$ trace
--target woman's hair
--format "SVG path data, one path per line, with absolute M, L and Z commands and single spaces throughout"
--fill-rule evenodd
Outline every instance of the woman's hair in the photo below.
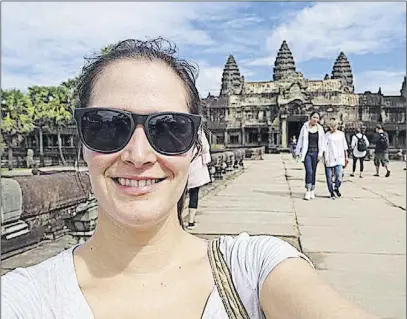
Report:
M 338 127 L 338 121 L 335 119 L 333 118 L 329 120 L 328 125 L 330 129 L 334 129 L 333 128 L 337 129 Z
M 321 117 L 321 116 L 319 112 L 318 111 L 314 111 L 310 114 L 310 118 L 312 118 L 316 113 L 319 117 L 320 119 Z
M 163 63 L 172 69 L 173 72 L 182 80 L 187 96 L 187 105 L 190 113 L 200 115 L 201 111 L 199 93 L 196 87 L 196 82 L 198 75 L 198 67 L 191 64 L 177 56 L 178 52 L 176 45 L 160 37 L 156 39 L 143 41 L 131 39 L 124 40 L 119 42 L 115 45 L 107 47 L 102 53 L 89 57 L 85 57 L 85 64 L 80 75 L 77 90 L 77 103 L 78 107 L 88 107 L 89 102 L 93 93 L 94 86 L 102 72 L 110 65 L 115 62 L 122 60 L 129 60 L 133 59 L 153 62 L 155 61 Z M 182 213 L 186 195 L 187 189 L 186 187 L 183 193 L 177 204 L 178 218 L 183 228 L 182 217 Z M 195 146 L 199 153 L 202 148 L 201 140 L 197 139 Z

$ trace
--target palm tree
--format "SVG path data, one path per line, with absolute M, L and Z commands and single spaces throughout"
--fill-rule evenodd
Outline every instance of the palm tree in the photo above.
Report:
M 13 147 L 24 138 L 24 135 L 30 132 L 34 129 L 33 121 L 34 109 L 28 96 L 22 93 L 20 90 L 13 89 L 11 90 L 1 90 L 1 98 L 2 126 L 2 141 L 6 144 L 8 151 L 8 169 L 13 170 Z M 3 143 L 1 143 L 3 148 Z

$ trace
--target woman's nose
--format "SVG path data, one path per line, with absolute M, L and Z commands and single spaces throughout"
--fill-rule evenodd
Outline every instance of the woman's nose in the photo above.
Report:
M 142 125 L 138 125 L 135 130 L 131 139 L 126 147 L 122 152 L 121 159 L 126 162 L 130 162 L 137 167 L 140 167 L 146 164 L 155 162 L 156 158 L 156 154 L 153 149 L 148 140 Z

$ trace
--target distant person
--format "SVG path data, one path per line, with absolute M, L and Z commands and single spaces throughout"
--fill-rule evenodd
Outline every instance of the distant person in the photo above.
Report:
M 210 182 L 211 180 L 209 172 L 207 165 L 211 162 L 210 146 L 205 134 L 202 130 L 199 135 L 202 145 L 202 149 L 198 156 L 191 162 L 189 170 L 188 184 L 189 200 L 188 224 L 187 227 L 189 229 L 194 229 L 196 226 L 195 218 L 198 207 L 199 193 L 200 187 Z
M 366 156 L 369 145 L 369 141 L 364 133 L 364 130 L 359 127 L 356 130 L 356 134 L 352 136 L 351 144 L 353 159 L 353 164 L 352 173 L 349 175 L 354 178 L 357 164 L 358 160 L 360 163 L 360 173 L 359 178 L 363 178 L 364 165 L 364 161 Z
M 389 138 L 387 132 L 384 131 L 381 124 L 377 124 L 376 129 L 376 133 L 372 142 L 375 144 L 374 164 L 376 168 L 376 174 L 373 176 L 379 177 L 380 164 L 386 169 L 385 177 L 390 177 L 390 171 L 388 167 L 389 161 L 389 155 L 388 151 L 389 143 Z
M 296 155 L 295 156 L 295 151 L 297 143 L 297 141 L 296 136 L 293 136 L 290 141 L 290 150 L 293 157 L 294 159 Z
M 330 131 L 326 133 L 325 140 L 324 156 L 325 162 L 325 171 L 328 189 L 331 198 L 334 199 L 342 196 L 340 189 L 343 179 L 343 168 L 347 166 L 348 160 L 348 152 L 347 154 L 348 147 L 345 135 L 342 131 L 338 130 L 338 123 L 336 119 L 331 119 L 328 124 Z
M 323 154 L 325 132 L 323 128 L 319 123 L 320 117 L 320 113 L 315 111 L 311 113 L 309 121 L 308 121 L 302 125 L 295 152 L 297 157 L 299 157 L 304 164 L 306 174 L 305 175 L 305 184 L 306 192 L 304 196 L 305 200 L 315 199 L 315 193 L 316 175 L 317 165 Z

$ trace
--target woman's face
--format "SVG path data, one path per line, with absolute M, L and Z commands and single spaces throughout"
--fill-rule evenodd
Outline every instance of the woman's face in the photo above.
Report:
M 313 125 L 315 125 L 319 122 L 320 118 L 318 113 L 316 113 L 312 115 L 310 119 L 310 123 Z
M 99 203 L 99 208 L 112 220 L 126 226 L 139 227 L 146 227 L 154 225 L 163 220 L 171 213 L 176 213 L 176 205 L 182 194 L 187 181 L 189 166 L 192 156 L 192 151 L 176 156 L 167 156 L 157 153 L 149 144 L 142 126 L 138 125 L 130 141 L 124 149 L 112 154 L 103 154 L 84 148 L 84 158 L 88 165 L 93 191 Z M 166 111 L 175 112 L 189 112 L 186 102 L 187 98 L 183 83 L 172 70 L 161 62 L 129 59 L 115 62 L 106 67 L 102 72 L 95 83 L 88 107 L 116 108 L 140 114 L 147 114 Z M 148 179 L 143 185 L 133 182 L 140 179 Z

